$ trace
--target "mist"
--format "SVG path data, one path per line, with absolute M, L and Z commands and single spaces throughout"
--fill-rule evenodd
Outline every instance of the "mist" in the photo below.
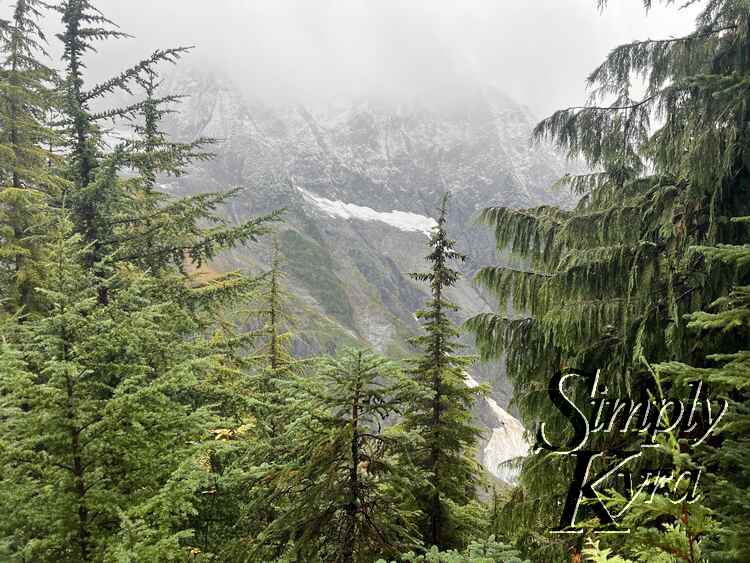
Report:
M 183 63 L 227 74 L 247 95 L 271 104 L 306 103 L 342 98 L 374 97 L 401 100 L 451 98 L 484 84 L 493 84 L 541 117 L 561 107 L 580 104 L 585 99 L 585 78 L 614 46 L 631 40 L 682 35 L 692 28 L 694 13 L 656 7 L 647 13 L 639 0 L 613 0 L 607 9 L 599 11 L 594 0 L 410 0 L 320 0 L 313 2 L 302 0 L 225 0 L 209 2 L 194 0 L 100 0 L 95 4 L 133 38 L 106 42 L 89 58 L 89 69 L 97 79 L 113 73 L 157 48 L 194 44 L 195 48 Z M 60 24 L 48 21 L 51 31 Z

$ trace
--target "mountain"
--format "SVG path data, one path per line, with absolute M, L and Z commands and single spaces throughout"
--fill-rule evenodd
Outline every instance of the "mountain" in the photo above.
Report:
M 169 116 L 168 131 L 183 141 L 205 136 L 218 139 L 213 160 L 197 164 L 184 178 L 164 180 L 163 190 L 176 194 L 246 188 L 225 211 L 235 221 L 282 208 L 286 211 L 277 233 L 297 317 L 295 352 L 301 356 L 330 351 L 343 344 L 365 343 L 395 358 L 410 354 L 407 338 L 419 329 L 414 314 L 427 300 L 427 288 L 411 280 L 407 273 L 424 270 L 427 238 L 442 194 L 451 191 L 449 231 L 467 257 L 463 278 L 451 297 L 461 309 L 458 321 L 490 308 L 491 301 L 470 282 L 478 267 L 498 260 L 491 231 L 475 223 L 478 211 L 490 205 L 526 206 L 569 203 L 568 195 L 548 188 L 566 171 L 566 161 L 546 146 L 531 146 L 529 136 L 535 120 L 528 110 L 492 87 L 477 88 L 464 98 L 448 104 L 417 100 L 402 104 L 368 101 L 344 101 L 314 106 L 268 106 L 243 93 L 224 77 L 188 70 L 173 75 L 163 86 L 167 91 L 186 95 L 179 112 Z M 477 408 L 478 419 L 488 428 L 479 458 L 498 478 L 510 480 L 513 476 L 497 463 L 525 452 L 522 425 L 500 406 L 509 403 L 509 387 L 499 365 L 473 368 L 469 381 L 491 383 L 492 397 Z M 229 253 L 211 267 L 257 271 L 268 266 L 270 251 L 266 242 Z

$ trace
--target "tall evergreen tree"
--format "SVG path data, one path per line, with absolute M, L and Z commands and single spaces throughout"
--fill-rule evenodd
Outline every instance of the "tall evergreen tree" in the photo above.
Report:
M 718 395 L 730 400 L 727 418 L 719 430 L 720 442 L 709 444 L 698 454 L 698 461 L 709 471 L 706 488 L 706 504 L 711 508 L 718 525 L 715 536 L 708 536 L 707 549 L 712 561 L 742 561 L 750 558 L 750 547 L 747 542 L 748 525 L 746 516 L 750 505 L 750 443 L 747 438 L 750 427 L 750 289 L 749 283 L 750 247 L 746 244 L 698 249 L 710 260 L 720 262 L 735 269 L 735 284 L 729 294 L 717 300 L 705 311 L 690 314 L 688 326 L 700 340 L 709 340 L 705 346 L 706 362 L 698 367 L 689 366 L 683 363 L 668 363 L 657 366 L 657 371 L 664 377 L 682 384 L 697 380 L 703 381 Z M 734 219 L 745 222 L 749 221 L 746 216 Z
M 271 369 L 275 372 L 283 369 L 289 362 L 289 354 L 287 349 L 284 345 L 285 335 L 283 331 L 284 315 L 283 303 L 284 295 L 283 283 L 284 275 L 281 269 L 281 257 L 277 239 L 274 239 L 268 288 L 266 295 L 267 308 L 264 312 L 267 319 L 266 328 L 268 335 L 268 362 Z
M 12 560 L 57 561 L 143 560 L 158 561 L 183 557 L 191 543 L 208 544 L 208 524 L 195 520 L 206 492 L 214 483 L 216 451 L 226 449 L 225 429 L 238 433 L 247 424 L 237 418 L 247 410 L 236 404 L 248 401 L 244 365 L 239 353 L 249 345 L 246 337 L 227 334 L 215 326 L 217 310 L 232 300 L 243 299 L 256 282 L 233 272 L 204 284 L 187 275 L 186 263 L 200 264 L 225 248 L 251 240 L 265 232 L 265 217 L 234 227 L 216 217 L 216 209 L 237 192 L 202 194 L 176 202 L 157 195 L 153 185 L 159 174 L 180 174 L 197 154 L 197 145 L 170 143 L 159 129 L 164 104 L 175 99 L 154 97 L 157 63 L 176 59 L 185 49 L 162 50 L 112 79 L 86 91 L 83 73 L 85 55 L 93 50 L 93 41 L 123 35 L 86 0 L 62 3 L 65 71 L 60 135 L 65 152 L 51 172 L 35 150 L 1 170 L 17 170 L 24 188 L 62 168 L 64 196 L 56 199 L 43 226 L 50 236 L 38 243 L 45 251 L 29 257 L 27 263 L 45 273 L 34 283 L 39 312 L 22 324 L 16 317 L 2 323 L 0 362 L 9 369 L 1 378 L 3 415 L 0 419 L 3 509 L 14 514 L 2 523 L 2 547 Z M 138 118 L 137 139 L 107 150 L 97 125 L 104 119 Z M 95 101 L 104 102 L 117 88 L 127 92 L 138 83 L 145 89 L 146 99 L 125 107 L 97 112 L 91 109 Z M 23 135 L 21 151 L 37 146 L 41 138 L 19 127 Z M 124 177 L 125 166 L 137 172 Z M 23 108 L 36 111 L 31 102 Z
M 528 210 L 493 208 L 485 211 L 482 218 L 495 229 L 499 249 L 509 247 L 524 259 L 527 268 L 489 267 L 479 272 L 478 282 L 498 295 L 500 312 L 512 301 L 519 315 L 487 314 L 474 318 L 471 323 L 485 356 L 506 355 L 509 376 L 514 385 L 516 401 L 528 426 L 544 419 L 562 443 L 570 436 L 570 427 L 548 400 L 546 388 L 553 375 L 569 371 L 592 373 L 600 369 L 611 392 L 642 399 L 659 395 L 651 364 L 678 360 L 697 367 L 706 365 L 705 341 L 689 331 L 687 316 L 730 292 L 737 276 L 690 248 L 745 243 L 748 237 L 747 224 L 731 220 L 748 214 L 750 203 L 746 94 L 749 11 L 741 0 L 705 1 L 694 31 L 683 37 L 633 42 L 616 48 L 588 78 L 592 96 L 585 106 L 560 110 L 536 126 L 537 139 L 550 139 L 574 157 L 584 159 L 595 172 L 563 179 L 582 197 L 575 210 L 544 207 Z M 570 459 L 539 454 L 528 459 L 511 517 L 531 547 L 547 549 L 548 557 L 563 557 L 557 539 L 531 531 L 555 526 L 556 506 L 568 488 L 558 475 L 571 474 Z M 642 76 L 647 84 L 643 97 L 632 97 L 633 76 Z M 610 441 L 602 446 L 624 447 Z M 582 388 L 577 396 L 586 405 Z
M 165 280 L 153 279 L 135 270 L 123 270 L 115 274 L 121 289 L 105 308 L 97 305 L 96 277 L 85 265 L 85 247 L 63 222 L 57 229 L 56 239 L 48 251 L 46 284 L 39 288 L 45 315 L 3 328 L 3 360 L 14 368 L 2 380 L 3 410 L 1 432 L 3 507 L 9 516 L 3 520 L 2 535 L 14 558 L 38 561 L 101 561 L 122 547 L 120 536 L 124 522 L 139 520 L 142 532 L 151 531 L 138 541 L 158 543 L 159 561 L 182 551 L 181 538 L 192 535 L 184 513 L 192 501 L 192 483 L 170 482 L 179 468 L 197 458 L 203 435 L 212 425 L 212 412 L 194 405 L 190 398 L 199 396 L 202 379 L 222 365 L 215 348 L 193 334 L 197 328 L 193 316 L 177 300 L 164 300 Z
M 294 358 L 289 349 L 290 333 L 286 330 L 289 320 L 280 254 L 275 243 L 272 251 L 270 271 L 257 280 L 258 284 L 250 294 L 251 307 L 240 315 L 244 355 L 236 364 L 243 374 L 234 387 L 222 384 L 223 392 L 228 393 L 223 410 L 228 426 L 214 430 L 216 441 L 207 460 L 207 481 L 203 498 L 193 519 L 198 532 L 195 545 L 204 555 L 209 554 L 226 561 L 245 560 L 252 544 L 248 539 L 256 536 L 279 515 L 272 504 L 254 505 L 251 500 L 271 491 L 265 482 L 257 479 L 257 468 L 269 462 L 280 464 L 293 461 L 287 424 L 301 414 L 288 407 L 289 400 L 304 411 L 309 407 L 294 400 L 297 393 L 296 380 L 311 362 Z M 230 334 L 237 332 L 230 321 L 226 331 Z M 237 318 L 237 311 L 229 310 L 231 317 Z
M 51 142 L 53 133 L 45 124 L 47 113 L 53 102 L 52 89 L 55 73 L 39 60 L 45 55 L 46 38 L 38 23 L 45 5 L 37 0 L 20 0 L 15 3 L 11 21 L 0 21 L 0 53 L 3 58 L 0 62 L 0 239 L 2 246 L 0 253 L 0 281 L 5 299 L 5 308 L 11 312 L 20 307 L 33 308 L 32 290 L 41 273 L 35 269 L 46 212 L 49 197 L 59 192 L 61 181 L 50 174 L 47 166 L 49 157 L 42 144 Z
M 288 381 L 301 366 L 293 357 L 290 351 L 291 335 L 286 329 L 290 320 L 287 305 L 288 297 L 284 282 L 285 277 L 282 267 L 282 258 L 277 240 L 274 239 L 271 256 L 271 267 L 259 296 L 260 308 L 253 313 L 262 324 L 260 328 L 260 358 L 261 366 L 257 388 L 264 406 L 262 412 L 258 413 L 267 429 L 269 440 L 274 441 L 283 434 L 283 429 L 288 413 L 284 406 L 286 395 L 289 390 Z M 283 443 L 277 445 L 268 455 L 280 455 L 279 447 L 283 447 Z
M 363 562 L 372 561 L 380 554 L 395 555 L 419 544 L 412 491 L 413 484 L 420 476 L 413 466 L 398 462 L 399 455 L 411 447 L 408 435 L 392 428 L 383 428 L 383 423 L 406 408 L 405 389 L 411 385 L 396 365 L 369 352 L 348 349 L 335 359 L 326 359 L 310 373 L 295 380 L 288 429 L 289 456 L 275 464 L 272 460 L 260 468 L 261 480 L 270 483 L 272 487 L 259 489 L 255 507 L 274 506 L 274 518 L 258 537 L 256 558 L 309 561 Z
M 237 190 L 219 194 L 204 194 L 168 203 L 153 192 L 156 174 L 181 174 L 190 161 L 210 156 L 201 154 L 200 148 L 211 140 L 199 139 L 191 143 L 170 143 L 159 128 L 159 122 L 179 96 L 154 97 L 158 76 L 157 67 L 163 63 L 174 63 L 190 49 L 183 47 L 159 50 L 118 75 L 86 89 L 85 74 L 85 56 L 93 50 L 96 41 L 127 36 L 98 11 L 89 0 L 67 0 L 59 6 L 65 30 L 59 36 L 64 48 L 63 59 L 66 65 L 62 91 L 65 102 L 60 127 L 68 152 L 68 178 L 76 185 L 71 198 L 76 227 L 90 246 L 88 261 L 102 281 L 99 290 L 99 301 L 105 305 L 110 295 L 106 279 L 116 263 L 128 262 L 153 268 L 175 266 L 182 268 L 186 260 L 199 266 L 224 248 L 254 240 L 266 231 L 264 224 L 274 217 L 262 217 L 238 226 L 230 226 L 214 212 L 218 207 L 237 194 Z M 143 123 L 136 129 L 138 141 L 120 144 L 110 153 L 102 152 L 102 132 L 97 124 L 106 120 L 131 120 L 141 118 Z M 94 103 L 104 103 L 113 92 L 132 93 L 140 84 L 147 96 L 128 105 L 96 111 L 91 108 Z M 136 181 L 125 181 L 118 174 L 128 163 L 142 174 Z M 211 226 L 201 226 L 206 220 Z
M 446 294 L 459 278 L 459 272 L 451 267 L 451 262 L 462 261 L 466 258 L 455 249 L 455 241 L 449 239 L 446 230 L 448 195 L 443 198 L 436 227 L 429 239 L 430 253 L 426 258 L 431 267 L 429 272 L 412 274 L 413 279 L 430 284 L 431 298 L 426 308 L 417 312 L 425 334 L 415 337 L 412 342 L 420 349 L 420 356 L 415 360 L 410 372 L 418 386 L 411 407 L 405 417 L 403 427 L 421 436 L 424 442 L 416 456 L 417 464 L 428 474 L 428 485 L 420 491 L 420 507 L 426 517 L 422 527 L 425 541 L 429 546 L 448 547 L 463 546 L 464 534 L 471 525 L 470 515 L 479 482 L 480 470 L 472 455 L 480 430 L 472 423 L 471 408 L 481 389 L 469 387 L 466 383 L 466 370 L 473 360 L 457 354 L 458 331 L 450 317 L 458 308 L 449 301 Z

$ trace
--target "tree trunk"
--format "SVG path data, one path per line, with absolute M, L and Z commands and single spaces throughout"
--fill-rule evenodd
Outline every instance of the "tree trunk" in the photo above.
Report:
M 78 522 L 77 539 L 81 557 L 81 561 L 89 561 L 88 507 L 86 505 L 86 499 L 85 468 L 82 459 L 81 450 L 80 429 L 76 425 L 73 403 L 74 397 L 73 382 L 68 378 L 67 385 L 67 389 L 69 408 L 69 414 L 72 425 L 70 429 L 70 443 L 73 462 L 72 467 L 74 491 L 77 497 L 78 507 Z
M 78 542 L 82 561 L 89 561 L 88 509 L 85 502 L 86 489 L 84 477 L 84 468 L 80 454 L 80 432 L 77 428 L 71 429 L 71 440 L 74 454 L 73 461 L 74 489 L 78 497 Z
M 358 477 L 359 451 L 359 433 L 358 433 L 360 388 L 359 373 L 360 366 L 358 360 L 355 388 L 351 407 L 352 425 L 351 448 L 351 456 L 349 470 L 349 499 L 346 508 L 346 515 L 347 523 L 345 528 L 346 534 L 342 551 L 342 563 L 353 563 L 354 559 L 354 555 L 356 528 L 356 521 L 358 509 L 357 505 L 359 498 L 359 481 Z M 358 358 L 361 359 L 361 352 Z
M 442 548 L 442 514 L 440 492 L 440 446 L 435 438 L 435 434 L 440 425 L 441 420 L 442 380 L 443 356 L 443 343 L 441 333 L 435 335 L 436 340 L 434 348 L 434 370 L 432 384 L 433 388 L 432 417 L 433 436 L 430 453 L 430 462 L 434 488 L 430 504 L 430 526 L 429 543 Z M 442 283 L 437 283 L 434 292 L 434 296 L 436 311 L 436 321 L 440 322 L 442 315 Z
M 78 518 L 77 535 L 77 541 L 80 553 L 80 561 L 85 562 L 90 561 L 89 554 L 89 536 L 88 523 L 89 514 L 86 499 L 85 466 L 82 459 L 81 429 L 77 424 L 74 382 L 68 374 L 66 379 L 67 409 L 68 419 L 71 425 L 69 430 L 71 454 L 72 458 L 73 489 L 77 499 L 78 507 L 77 514 Z M 68 338 L 64 328 L 61 335 L 63 340 L 62 355 L 65 361 L 68 357 Z
M 439 446 L 433 436 L 430 452 L 430 463 L 434 487 L 430 504 L 430 524 L 429 543 L 441 547 L 441 540 L 442 518 L 439 482 L 440 475 L 439 458 Z M 441 397 L 440 386 L 440 378 L 436 370 L 433 380 L 433 386 L 435 393 L 433 400 L 433 407 L 432 420 L 433 430 L 439 427 L 441 417 L 440 406 Z

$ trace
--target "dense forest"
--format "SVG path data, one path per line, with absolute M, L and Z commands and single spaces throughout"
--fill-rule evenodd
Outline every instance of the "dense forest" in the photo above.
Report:
M 164 73 L 191 49 L 167 47 L 100 82 L 91 82 L 86 65 L 100 43 L 127 37 L 91 0 L 18 0 L 0 22 L 0 413 L 0 560 L 11 562 L 309 561 L 342 562 L 656 562 L 750 561 L 747 518 L 750 501 L 750 9 L 746 0 L 686 0 L 702 8 L 693 31 L 686 36 L 619 45 L 588 78 L 590 97 L 583 106 L 560 110 L 537 125 L 534 142 L 550 142 L 592 172 L 564 177 L 559 183 L 579 198 L 572 207 L 486 208 L 479 219 L 495 234 L 498 254 L 512 253 L 514 266 L 485 265 L 474 280 L 496 303 L 495 312 L 480 314 L 459 327 L 450 295 L 464 257 L 449 233 L 450 193 L 442 197 L 426 247 L 423 271 L 409 274 L 428 291 L 408 358 L 386 358 L 367 348 L 343 347 L 330 356 L 296 358 L 291 345 L 295 325 L 279 245 L 275 243 L 269 271 L 200 275 L 223 251 L 275 237 L 284 209 L 238 224 L 221 213 L 241 189 L 173 198 L 160 189 L 160 178 L 190 174 L 192 164 L 214 157 L 215 138 L 176 142 L 164 130 L 164 120 L 179 109 L 180 95 L 160 89 Z M 535 446 L 527 457 L 511 461 L 521 472 L 516 485 L 498 484 L 476 460 L 480 433 L 471 408 L 489 389 L 467 382 L 467 367 L 481 360 L 504 361 L 517 408 Z M 475 336 L 480 359 L 463 353 L 463 333 Z M 42 21 L 59 19 L 62 32 L 47 38 Z M 113 125 L 130 130 L 125 139 L 110 135 Z M 562 384 L 576 378 L 594 382 L 592 386 Z M 585 447 L 575 441 L 585 420 Z M 569 408 L 555 399 L 564 386 Z

